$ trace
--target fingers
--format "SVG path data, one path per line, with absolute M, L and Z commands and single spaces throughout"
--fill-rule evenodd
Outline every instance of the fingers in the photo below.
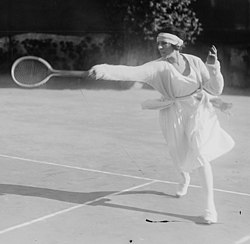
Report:
M 88 76 L 92 78 L 95 78 L 96 76 L 96 72 L 94 68 L 91 68 L 88 72 Z
M 208 52 L 207 61 L 206 60 L 207 64 L 215 64 L 215 63 L 217 59 L 217 47 L 216 49 L 215 45 L 212 45 L 209 50 Z
M 92 67 L 88 72 L 90 78 L 98 80 L 98 79 L 102 79 L 102 78 L 104 74 L 103 67 L 105 65 L 96 65 Z
M 209 55 L 217 55 L 217 50 L 215 46 L 213 45 L 212 45 L 209 51 Z

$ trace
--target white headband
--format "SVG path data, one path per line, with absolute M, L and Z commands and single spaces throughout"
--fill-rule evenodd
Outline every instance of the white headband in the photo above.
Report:
M 183 40 L 178 37 L 178 36 L 168 33 L 159 33 L 157 37 L 157 42 L 161 41 L 165 41 L 166 42 L 174 45 L 181 46 L 183 45 Z

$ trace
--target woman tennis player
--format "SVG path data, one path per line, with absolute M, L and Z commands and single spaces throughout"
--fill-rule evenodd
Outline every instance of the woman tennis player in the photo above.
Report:
M 161 55 L 160 59 L 138 66 L 110 65 L 104 64 L 93 66 L 90 71 L 90 75 L 96 79 L 112 80 L 135 81 L 147 83 L 161 94 L 160 100 L 150 100 L 146 101 L 141 105 L 145 109 L 159 109 L 160 125 L 161 129 L 166 141 L 168 149 L 174 164 L 180 173 L 182 180 L 178 186 L 176 195 L 179 197 L 184 196 L 187 192 L 190 181 L 190 172 L 197 169 L 200 175 L 202 188 L 205 196 L 204 211 L 204 223 L 211 224 L 217 222 L 217 213 L 214 200 L 213 183 L 213 175 L 210 162 L 232 149 L 234 145 L 234 141 L 220 126 L 214 107 L 224 110 L 227 104 L 222 102 L 217 96 L 221 94 L 223 89 L 224 83 L 223 77 L 220 71 L 220 64 L 217 58 L 217 51 L 215 46 L 211 46 L 205 65 L 199 57 L 179 52 L 185 40 L 179 31 L 168 30 L 158 34 L 157 41 L 158 49 Z

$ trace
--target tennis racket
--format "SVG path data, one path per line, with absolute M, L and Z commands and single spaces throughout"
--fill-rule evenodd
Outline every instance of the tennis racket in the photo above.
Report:
M 88 71 L 58 70 L 53 69 L 51 65 L 46 61 L 43 59 L 39 57 L 33 56 L 25 56 L 16 60 L 13 64 L 11 70 L 11 74 L 12 78 L 16 84 L 22 87 L 27 88 L 33 88 L 38 87 L 44 84 L 49 81 L 52 77 L 56 76 L 77 77 L 85 78 L 89 74 Z

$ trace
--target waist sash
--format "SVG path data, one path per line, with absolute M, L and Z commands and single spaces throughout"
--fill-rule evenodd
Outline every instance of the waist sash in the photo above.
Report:
M 185 96 L 172 98 L 166 98 L 162 96 L 160 99 L 153 99 L 144 101 L 141 105 L 142 109 L 146 109 L 159 110 L 166 109 L 170 107 L 177 102 L 186 100 L 193 96 L 195 96 L 193 97 L 199 101 L 201 101 L 203 97 L 203 96 L 207 96 L 209 95 L 204 93 L 206 92 L 199 88 L 199 89 L 194 92 L 191 94 Z M 228 103 L 217 97 L 211 97 L 207 99 L 204 99 L 208 102 L 207 103 L 209 102 L 216 108 L 223 112 L 231 114 L 228 110 L 232 109 L 232 103 Z

